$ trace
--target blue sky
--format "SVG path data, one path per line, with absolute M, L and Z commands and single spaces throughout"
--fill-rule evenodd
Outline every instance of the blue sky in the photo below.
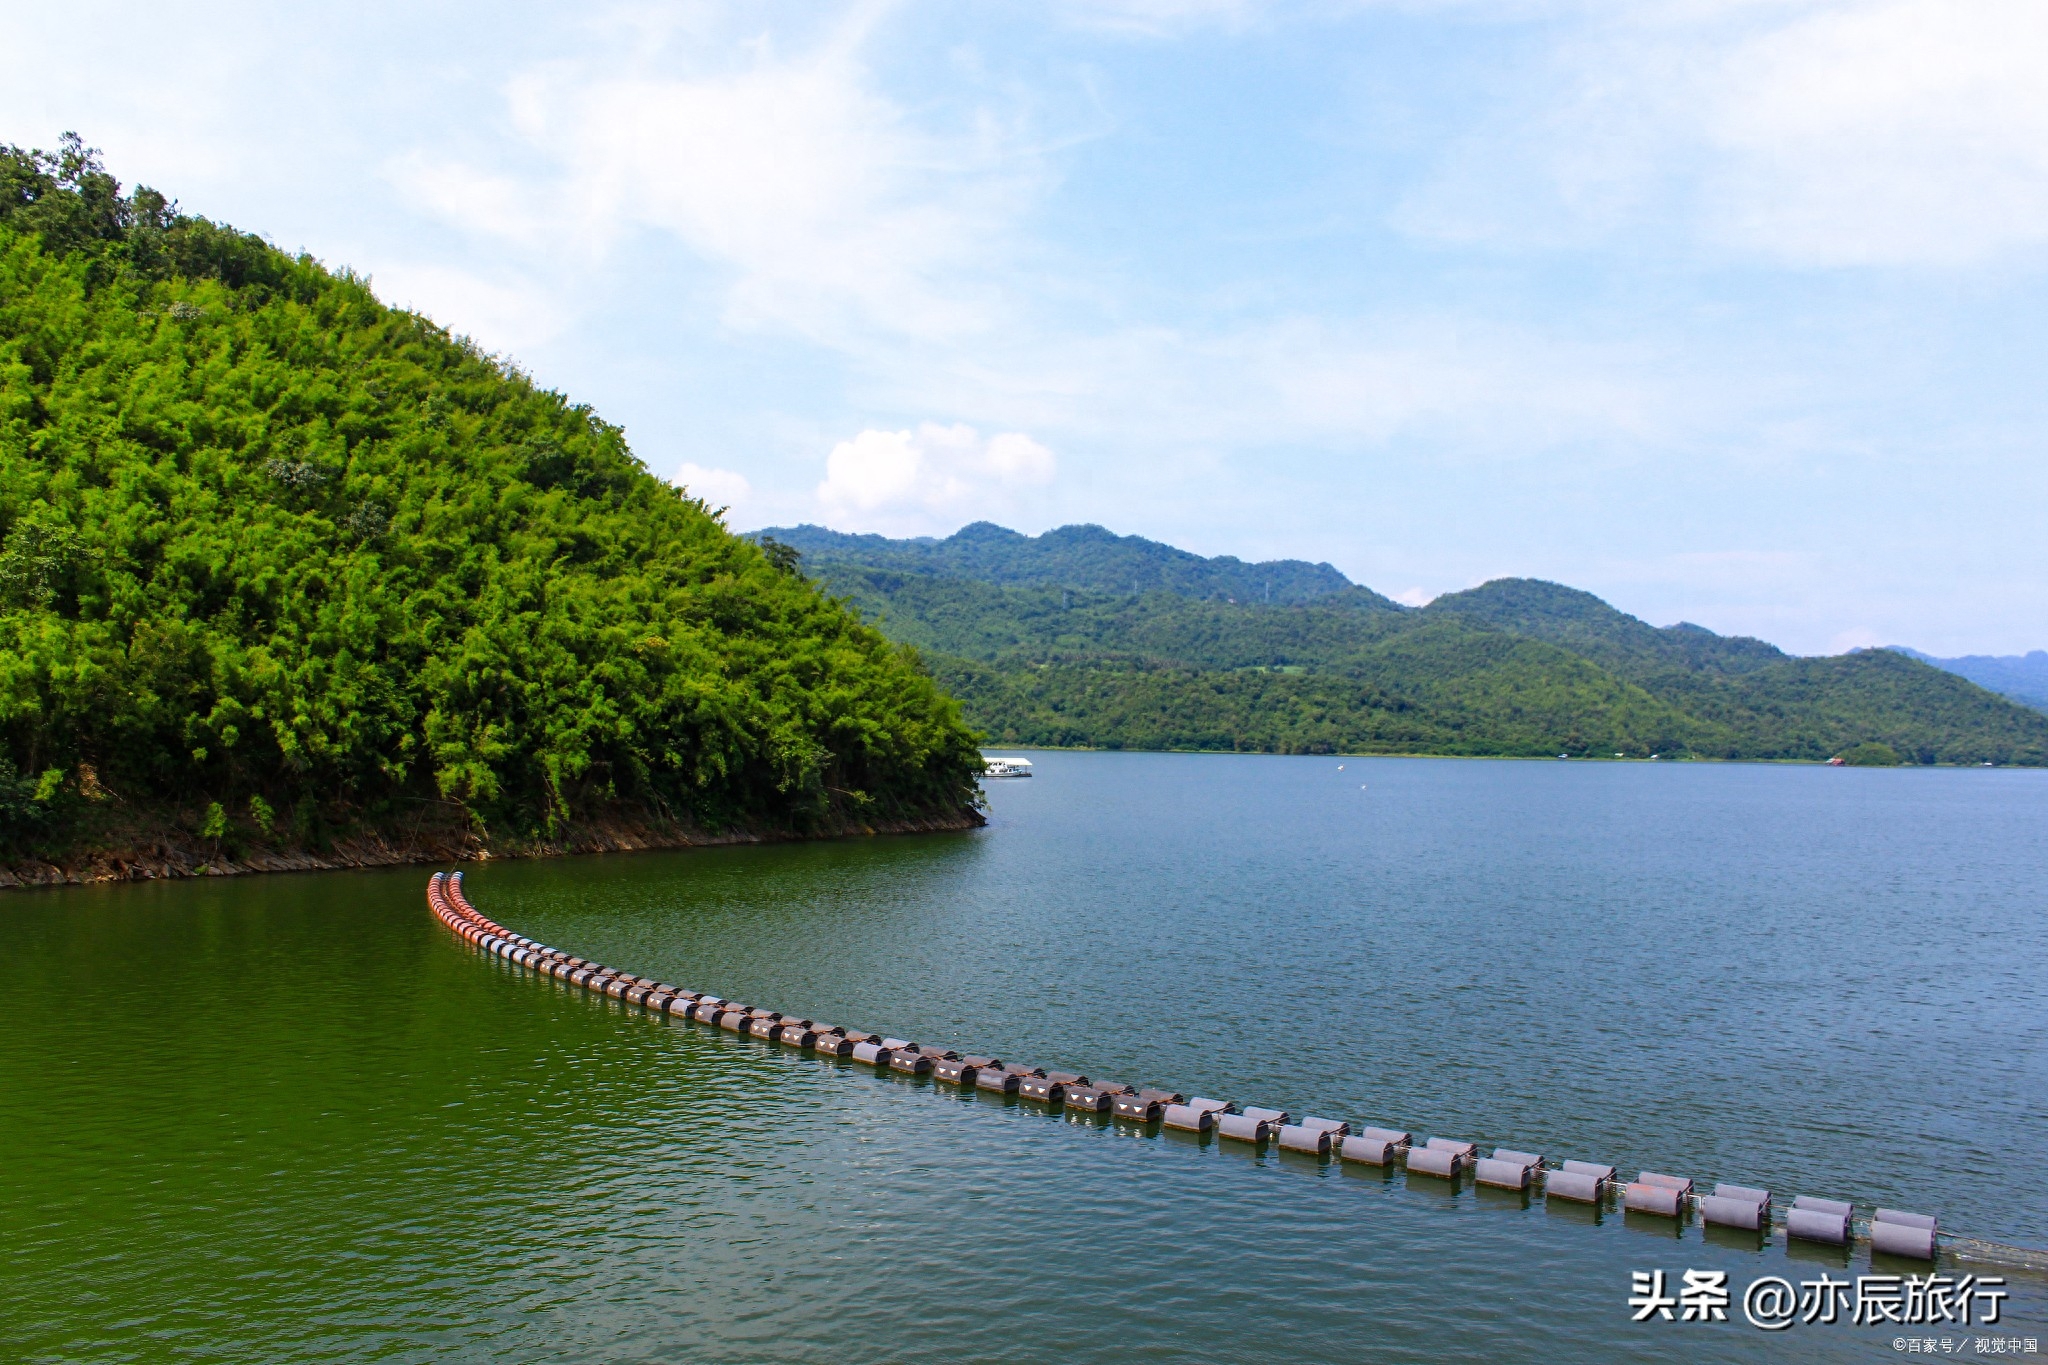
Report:
M 1949 655 L 2048 645 L 2048 381 L 2048 8 L 2036 0 L 1218 1 L 1214 0 L 504 6 L 5 3 L 0 140 L 42 146 L 75 127 L 126 180 L 371 277 L 387 300 L 419 308 L 619 422 L 652 469 L 728 505 L 736 528 L 810 520 L 852 530 L 939 535 L 984 516 L 1027 531 L 1087 520 L 1211 553 L 1324 560 L 1410 602 L 1512 573 L 1580 585 L 1660 625 L 1683 618 L 1812 654 L 1893 641 Z

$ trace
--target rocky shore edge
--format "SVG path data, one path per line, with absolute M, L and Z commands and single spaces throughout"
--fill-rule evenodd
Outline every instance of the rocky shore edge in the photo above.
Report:
M 548 840 L 488 840 L 461 826 L 363 832 L 335 838 L 318 850 L 290 846 L 242 850 L 230 855 L 188 835 L 166 835 L 118 841 L 119 847 L 83 849 L 56 862 L 21 859 L 0 862 L 0 889 L 39 887 L 191 877 L 345 869 L 795 841 L 875 835 L 966 831 L 987 823 L 977 810 L 963 809 L 952 813 L 897 820 L 844 820 L 804 832 L 786 829 L 745 829 L 713 833 L 659 818 L 614 818 L 581 823 Z

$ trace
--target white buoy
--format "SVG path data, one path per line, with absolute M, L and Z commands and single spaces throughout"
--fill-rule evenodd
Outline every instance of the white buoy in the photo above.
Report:
M 1407 1157 L 1407 1169 L 1412 1173 L 1426 1174 L 1455 1181 L 1463 1174 L 1467 1166 L 1467 1153 L 1451 1149 L 1430 1147 L 1422 1149 L 1411 1149 Z
M 1587 1173 L 1559 1170 L 1546 1173 L 1545 1190 L 1548 1197 L 1588 1203 L 1599 1203 L 1604 1196 L 1605 1182 L 1597 1176 Z
M 1382 1137 L 1370 1137 L 1355 1134 L 1342 1137 L 1339 1150 L 1341 1157 L 1345 1160 L 1380 1166 L 1391 1165 L 1400 1149 L 1392 1142 Z
M 1327 1156 L 1330 1150 L 1332 1135 L 1328 1129 L 1312 1128 L 1303 1125 L 1282 1125 L 1278 1131 L 1279 1145 L 1284 1149 L 1320 1156 Z
M 1789 1237 L 1837 1245 L 1847 1244 L 1850 1235 L 1851 1205 L 1845 1202 L 1798 1196 L 1786 1217 L 1786 1229 Z
M 1937 1223 L 1934 1217 L 1881 1208 L 1876 1211 L 1870 1227 L 1870 1238 L 1873 1251 L 1894 1255 L 1929 1260 L 1935 1258 Z

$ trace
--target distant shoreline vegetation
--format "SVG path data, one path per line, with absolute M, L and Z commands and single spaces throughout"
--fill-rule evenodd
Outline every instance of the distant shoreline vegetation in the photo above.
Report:
M 111 876 L 220 865 L 291 865 L 870 829 L 958 826 L 977 822 L 977 738 L 913 655 L 721 524 L 699 500 L 649 475 L 613 425 L 420 317 L 381 305 L 364 281 L 180 210 L 159 192 L 122 189 L 75 136 L 54 153 L 0 149 L 0 859 L 93 860 Z
M 1408 758 L 1446 761 L 1569 762 L 1638 764 L 1650 762 L 1737 765 L 1951 767 L 1983 765 L 1908 764 L 1894 756 L 1891 760 L 1861 761 L 1844 756 L 1823 760 L 1796 758 L 1716 758 L 1687 753 L 1642 755 L 1588 753 L 1579 755 L 1534 753 L 1512 754 L 1477 754 L 1375 750 L 1342 750 L 1310 754 L 1261 750 L 1229 750 L 1210 748 L 1131 749 L 1091 745 L 1058 745 L 1020 742 L 998 745 L 992 742 L 986 746 L 993 753 L 1149 753 L 1225 757 L 1308 757 L 1341 759 Z
M 1760 640 L 1720 636 L 1693 624 L 1655 628 L 1584 592 L 1536 580 L 1502 579 L 1413 609 L 1350 582 L 1329 565 L 1213 559 L 1093 526 L 1067 526 L 1032 538 L 983 522 L 942 539 L 897 540 L 804 526 L 751 533 L 920 656 L 994 745 L 1170 751 L 1531 757 L 1683 757 L 1825 762 L 1873 743 L 1911 764 L 2048 764 L 2048 716 L 1894 651 L 1874 650 L 1827 658 L 1793 657 Z

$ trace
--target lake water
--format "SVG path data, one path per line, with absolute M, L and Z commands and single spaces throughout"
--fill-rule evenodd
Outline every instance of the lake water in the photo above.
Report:
M 1018 1361 L 1869 1360 L 1894 1357 L 1895 1328 L 1808 1324 L 1766 1334 L 1741 1321 L 1739 1293 L 1755 1277 L 1869 1274 L 1868 1252 L 1844 1254 L 1156 1132 L 890 1076 L 596 1000 L 474 952 L 429 916 L 419 869 L 10 893 L 0 900 L 0 1357 L 33 1361 Z M 1952 1230 L 2029 1246 L 2048 1244 L 2048 772 L 1042 753 L 1032 780 L 991 784 L 990 827 L 964 834 L 472 866 L 464 884 L 483 912 L 544 942 L 665 980 L 843 1024 L 1124 1080 L 1570 1157 L 1936 1212 Z M 1738 1301 L 1730 1323 L 1629 1322 L 1632 1271 L 1726 1270 Z M 1918 1337 L 2048 1337 L 2048 1283 L 2013 1271 L 1999 1327 L 1913 1329 Z

